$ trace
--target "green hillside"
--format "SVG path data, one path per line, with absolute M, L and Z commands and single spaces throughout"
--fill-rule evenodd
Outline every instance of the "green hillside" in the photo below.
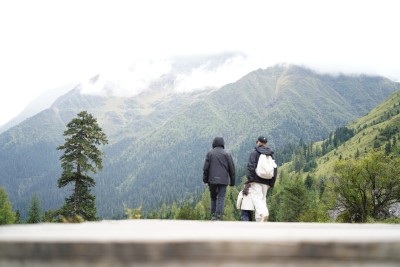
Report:
M 283 148 L 276 151 L 278 160 L 285 163 L 279 168 L 279 180 L 269 199 L 272 212 L 271 219 L 275 221 L 307 221 L 368 222 L 399 222 L 400 184 L 400 93 L 398 90 L 388 98 L 365 115 L 344 127 L 340 127 L 330 133 L 328 137 L 322 141 L 306 143 L 302 140 L 296 143 L 288 144 Z M 302 203 L 300 206 L 293 203 Z
M 217 89 L 178 94 L 173 91 L 173 76 L 163 76 L 145 92 L 134 97 L 126 98 L 104 97 L 83 95 L 77 90 L 72 91 L 57 100 L 51 108 L 27 120 L 0 135 L 0 185 L 6 188 L 13 206 L 24 214 L 33 193 L 37 193 L 44 210 L 59 208 L 66 193 L 55 186 L 61 172 L 58 153 L 55 148 L 64 142 L 62 134 L 68 121 L 83 109 L 94 115 L 108 137 L 109 145 L 101 148 L 105 154 L 103 171 L 95 176 L 96 182 L 93 192 L 96 196 L 97 209 L 100 217 L 108 218 L 122 214 L 124 207 L 142 207 L 144 211 L 189 198 L 204 192 L 202 181 L 202 167 L 205 156 L 215 136 L 223 136 L 226 141 L 226 147 L 232 154 L 239 170 L 244 166 L 253 147 L 255 138 L 261 134 L 266 134 L 272 147 L 278 149 L 289 143 L 303 139 L 306 143 L 326 138 L 330 132 L 355 120 L 364 115 L 394 92 L 400 90 L 400 85 L 382 77 L 358 76 L 337 76 L 321 75 L 303 67 L 282 65 L 253 71 L 236 82 Z
M 191 105 L 188 109 L 174 117 L 153 133 L 131 143 L 126 149 L 99 177 L 100 181 L 117 173 L 126 178 L 116 188 L 118 193 L 104 199 L 121 196 L 120 202 L 131 207 L 141 206 L 145 209 L 158 207 L 165 203 L 169 203 L 190 197 L 196 192 L 204 191 L 201 179 L 204 156 L 210 148 L 213 137 L 222 135 L 226 141 L 226 147 L 233 155 L 238 166 L 244 166 L 253 147 L 255 138 L 261 133 L 269 135 L 272 146 L 278 147 L 302 137 L 306 140 L 320 140 L 337 127 L 343 125 L 369 111 L 387 91 L 398 90 L 398 85 L 385 79 L 373 77 L 357 77 L 353 80 L 344 76 L 333 78 L 329 76 L 320 76 L 309 70 L 294 66 L 286 67 L 280 66 L 253 72 L 233 84 L 227 85 Z M 342 91 L 352 91 L 352 87 L 356 88 L 356 94 L 351 98 L 338 97 Z M 154 168 L 154 161 L 159 165 Z M 107 196 L 106 192 L 99 195 Z M 371 89 L 373 84 L 375 89 Z
M 383 222 L 398 223 L 400 214 L 396 205 L 400 202 L 400 166 L 392 166 L 400 163 L 400 145 L 398 141 L 400 137 L 400 90 L 392 95 L 385 101 L 373 109 L 368 114 L 345 127 L 340 127 L 330 134 L 328 138 L 322 141 L 307 144 L 302 140 L 294 144 L 287 144 L 283 147 L 276 150 L 276 159 L 281 162 L 286 162 L 279 169 L 279 178 L 274 189 L 270 191 L 267 198 L 272 221 L 343 222 Z M 210 219 L 209 208 L 209 193 L 207 189 L 201 197 L 188 198 L 179 208 L 173 205 L 168 208 L 164 204 L 145 216 L 151 218 L 187 219 L 206 220 Z M 344 166 L 344 175 L 343 179 L 348 186 L 343 187 L 356 203 L 360 196 L 356 190 L 367 193 L 375 190 L 368 190 L 364 191 L 363 186 L 373 179 L 377 188 L 375 192 L 378 196 L 375 203 L 384 203 L 386 196 L 395 199 L 384 206 L 375 205 L 375 208 L 365 203 L 366 209 L 361 208 L 363 202 L 361 197 L 358 205 L 352 207 L 352 216 L 337 204 L 338 196 L 332 189 L 332 180 L 338 179 L 338 166 Z M 240 215 L 235 207 L 235 202 L 238 192 L 241 188 L 240 183 L 237 187 L 229 188 L 224 215 L 224 220 L 240 220 Z M 359 175 L 361 187 L 354 186 L 357 182 L 356 175 L 352 174 L 349 165 L 355 168 L 361 163 L 365 173 Z M 386 182 L 393 188 L 381 187 L 385 182 L 385 170 L 388 174 Z M 364 210 L 367 218 L 357 216 Z M 246 175 L 245 169 L 237 175 L 242 176 Z M 372 201 L 368 195 L 367 203 Z M 374 166 L 373 161 L 379 162 Z M 339 161 L 343 165 L 337 165 Z M 374 213 L 374 209 L 380 211 Z
M 387 149 L 387 145 L 389 142 L 393 143 L 393 138 L 398 141 L 400 137 L 400 92 L 396 92 L 385 101 L 373 109 L 363 117 L 348 125 L 348 128 L 353 129 L 355 134 L 352 138 L 328 153 L 317 160 L 318 168 L 312 174 L 318 177 L 325 177 L 331 174 L 334 163 L 340 158 L 344 160 L 362 156 L 373 151 Z

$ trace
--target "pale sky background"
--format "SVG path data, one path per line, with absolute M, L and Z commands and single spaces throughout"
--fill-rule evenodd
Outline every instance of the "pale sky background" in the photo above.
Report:
M 71 83 L 82 83 L 99 73 L 112 73 L 150 57 L 156 64 L 158 58 L 166 58 L 172 55 L 214 54 L 229 51 L 242 52 L 252 58 L 252 64 L 241 64 L 251 71 L 259 67 L 265 68 L 278 63 L 302 64 L 323 72 L 336 73 L 361 73 L 381 75 L 400 82 L 400 36 L 399 25 L 400 1 L 392 0 L 361 1 L 351 0 L 277 0 L 273 1 L 261 0 L 229 1 L 207 0 L 198 1 L 182 0 L 148 0 L 142 1 L 100 0 L 36 1 L 2 0 L 0 7 L 0 126 L 20 113 L 29 102 L 44 92 Z M 140 70 L 145 75 L 145 67 Z M 159 66 L 161 74 L 163 64 Z

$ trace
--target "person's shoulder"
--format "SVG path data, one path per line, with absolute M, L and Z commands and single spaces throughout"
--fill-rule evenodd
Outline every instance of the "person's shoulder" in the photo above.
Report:
M 207 156 L 211 155 L 213 153 L 213 149 L 212 149 L 207 152 Z
M 249 160 L 252 161 L 252 160 L 257 158 L 259 154 L 259 152 L 255 149 L 251 151 L 249 156 Z
M 272 155 L 274 154 L 274 152 L 270 147 L 266 146 L 261 146 L 256 148 L 257 152 L 261 154 Z
M 222 153 L 229 157 L 232 157 L 231 153 L 228 151 L 224 149 Z

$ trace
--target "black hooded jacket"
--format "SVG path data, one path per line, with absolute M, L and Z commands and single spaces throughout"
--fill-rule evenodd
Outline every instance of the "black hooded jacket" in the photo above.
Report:
M 273 159 L 274 157 L 274 153 L 269 147 L 263 146 L 257 146 L 251 153 L 249 159 L 248 166 L 247 164 L 248 172 L 248 181 L 245 183 L 249 183 L 253 182 L 265 184 L 269 185 L 271 188 L 274 186 L 277 176 L 277 168 L 275 168 L 274 173 L 274 177 L 270 179 L 265 179 L 258 177 L 255 171 L 260 155 L 263 154 L 270 155 Z
M 234 186 L 235 184 L 235 167 L 231 156 L 224 148 L 224 139 L 221 137 L 216 137 L 214 140 L 212 145 L 213 149 L 208 152 L 204 163 L 203 172 L 203 182 L 211 184 L 220 184 Z

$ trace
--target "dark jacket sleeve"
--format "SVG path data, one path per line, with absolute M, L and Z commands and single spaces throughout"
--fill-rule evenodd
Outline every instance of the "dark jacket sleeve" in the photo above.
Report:
M 228 170 L 230 178 L 230 186 L 234 186 L 235 184 L 235 166 L 231 155 L 229 153 L 228 156 Z
M 270 184 L 269 184 L 271 188 L 273 188 L 276 180 L 277 178 L 277 168 L 275 168 L 274 171 L 274 177 L 270 180 Z M 275 158 L 273 154 L 271 156 L 275 161 Z
M 210 164 L 210 160 L 209 160 L 210 158 L 209 153 L 207 153 L 203 168 L 203 181 L 204 183 L 208 183 L 208 176 Z
M 273 188 L 276 180 L 277 178 L 277 168 L 275 168 L 274 171 L 274 176 L 273 178 L 268 181 L 270 181 L 269 186 L 270 184 L 270 188 Z
M 257 166 L 258 157 L 257 159 L 258 154 L 255 150 L 251 152 L 248 163 L 247 167 L 248 171 L 248 175 L 247 176 L 248 180 L 247 183 L 249 183 L 253 182 L 256 178 L 255 170 Z

